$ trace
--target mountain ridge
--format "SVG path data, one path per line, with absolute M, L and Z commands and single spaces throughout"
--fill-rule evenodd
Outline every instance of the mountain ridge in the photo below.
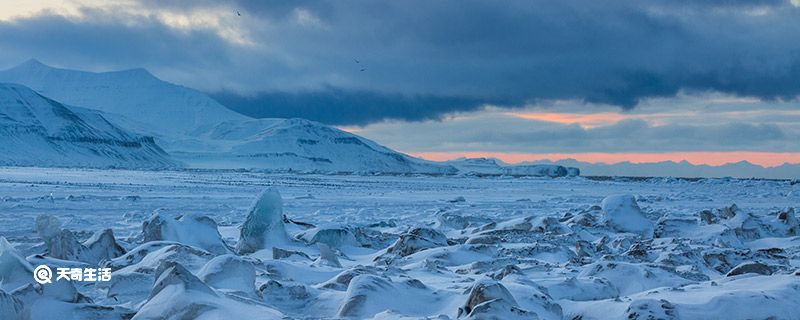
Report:
M 91 72 L 51 67 L 35 59 L 31 59 L 19 65 L 0 72 L 0 82 L 9 82 L 22 84 L 50 98 L 70 105 L 93 109 L 125 117 L 118 122 L 134 121 L 139 123 L 136 128 L 143 133 L 157 137 L 184 133 L 198 127 L 226 120 L 242 120 L 246 117 L 223 106 L 200 91 L 167 82 L 159 79 L 143 68 L 104 72 Z
M 0 147 L 0 164 L 29 166 L 45 164 L 51 166 L 111 167 L 128 168 L 169 168 L 179 166 L 154 141 L 152 137 L 141 136 L 127 131 L 109 122 L 101 115 L 88 110 L 77 109 L 73 110 L 59 102 L 43 96 L 29 88 L 18 84 L 0 83 L 0 136 L 4 140 Z

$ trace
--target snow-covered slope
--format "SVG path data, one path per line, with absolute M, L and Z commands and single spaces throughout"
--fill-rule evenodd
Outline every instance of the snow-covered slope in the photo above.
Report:
M 136 168 L 159 168 L 176 166 L 175 162 L 149 138 L 130 133 L 110 123 L 97 112 L 81 109 L 72 110 L 60 103 L 45 97 L 22 85 L 0 83 L 0 165 L 48 166 L 111 167 Z
M 243 120 L 247 117 L 230 110 L 204 94 L 195 90 L 162 81 L 143 69 L 98 73 L 54 68 L 32 59 L 16 67 L 0 72 L 0 82 L 18 83 L 29 87 L 43 95 L 69 105 L 84 107 L 122 116 L 141 125 L 138 129 L 149 135 L 176 135 L 202 126 L 229 120 Z
M 454 174 L 457 170 L 452 166 L 419 159 L 394 151 L 362 137 L 316 122 L 296 118 L 294 119 L 255 119 L 244 121 L 226 121 L 210 127 L 200 129 L 192 133 L 194 140 L 178 141 L 170 146 L 181 159 L 189 164 L 202 167 L 229 167 L 233 165 L 237 167 L 326 172 L 364 172 Z

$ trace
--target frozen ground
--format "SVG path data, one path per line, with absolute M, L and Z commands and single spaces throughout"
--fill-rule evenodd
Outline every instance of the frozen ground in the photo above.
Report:
M 0 247 L 0 318 L 22 315 L 39 320 L 55 314 L 80 319 L 185 317 L 214 319 L 234 315 L 256 318 L 351 318 L 600 319 L 797 319 L 800 302 L 800 232 L 793 208 L 800 206 L 800 185 L 786 181 L 653 179 L 640 181 L 595 181 L 579 179 L 291 175 L 223 171 L 138 171 L 0 167 L 0 232 L 15 248 Z M 25 290 L 26 262 L 34 267 L 44 261 L 53 266 L 99 263 L 115 270 L 110 285 L 77 284 L 77 294 L 49 293 L 34 285 Z M 239 229 L 261 191 L 273 186 L 280 194 L 287 221 L 266 228 L 252 227 L 248 235 L 262 244 L 251 253 L 241 254 Z M 47 246 L 34 220 L 41 214 L 51 214 L 84 245 L 82 251 Z M 90 236 L 109 227 L 126 255 L 113 251 L 111 245 Z M 261 224 L 281 209 L 278 203 L 257 206 Z M 12 256 L 28 257 L 22 263 Z M 150 225 L 143 235 L 143 221 Z

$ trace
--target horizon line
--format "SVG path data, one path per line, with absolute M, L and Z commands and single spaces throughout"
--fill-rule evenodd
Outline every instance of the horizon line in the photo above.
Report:
M 614 165 L 627 162 L 634 164 L 647 164 L 665 162 L 679 163 L 684 161 L 695 166 L 706 165 L 716 167 L 745 162 L 765 168 L 773 168 L 785 165 L 800 165 L 800 152 L 764 152 L 736 151 L 730 152 L 726 151 L 718 152 L 711 151 L 650 153 L 638 152 L 616 153 L 590 152 L 564 153 L 536 153 L 468 151 L 466 152 L 407 152 L 407 154 L 427 160 L 438 161 L 446 161 L 461 158 L 495 158 L 509 164 L 517 164 L 525 162 L 545 161 L 574 160 L 594 164 L 601 164 Z

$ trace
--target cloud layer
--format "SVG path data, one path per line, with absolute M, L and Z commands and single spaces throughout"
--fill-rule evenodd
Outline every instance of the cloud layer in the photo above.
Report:
M 566 104 L 550 108 L 530 107 L 511 112 L 497 108 L 476 112 L 458 114 L 443 121 L 426 121 L 411 123 L 392 121 L 377 123 L 355 129 L 357 133 L 381 142 L 393 148 L 414 153 L 446 152 L 457 153 L 477 152 L 546 154 L 551 153 L 651 153 L 690 152 L 797 152 L 800 148 L 800 102 L 784 102 L 761 105 L 735 98 L 716 95 L 694 96 L 681 95 L 675 98 L 647 100 L 632 111 L 611 114 L 612 106 L 594 106 L 595 112 L 579 111 L 586 106 L 579 104 Z M 555 113 L 551 108 L 562 110 L 581 113 Z
M 556 100 L 570 100 L 632 108 L 646 98 L 674 96 L 680 92 L 714 91 L 769 101 L 795 99 L 800 92 L 800 9 L 789 1 L 558 1 L 299 1 L 174 1 L 130 0 L 116 4 L 82 1 L 66 14 L 52 11 L 0 19 L 0 65 L 9 66 L 32 57 L 60 66 L 94 70 L 145 67 L 167 80 L 213 92 L 233 108 L 255 116 L 299 116 L 336 124 L 364 124 L 388 119 L 411 120 L 438 119 L 452 112 L 476 110 L 485 104 L 513 107 Z

